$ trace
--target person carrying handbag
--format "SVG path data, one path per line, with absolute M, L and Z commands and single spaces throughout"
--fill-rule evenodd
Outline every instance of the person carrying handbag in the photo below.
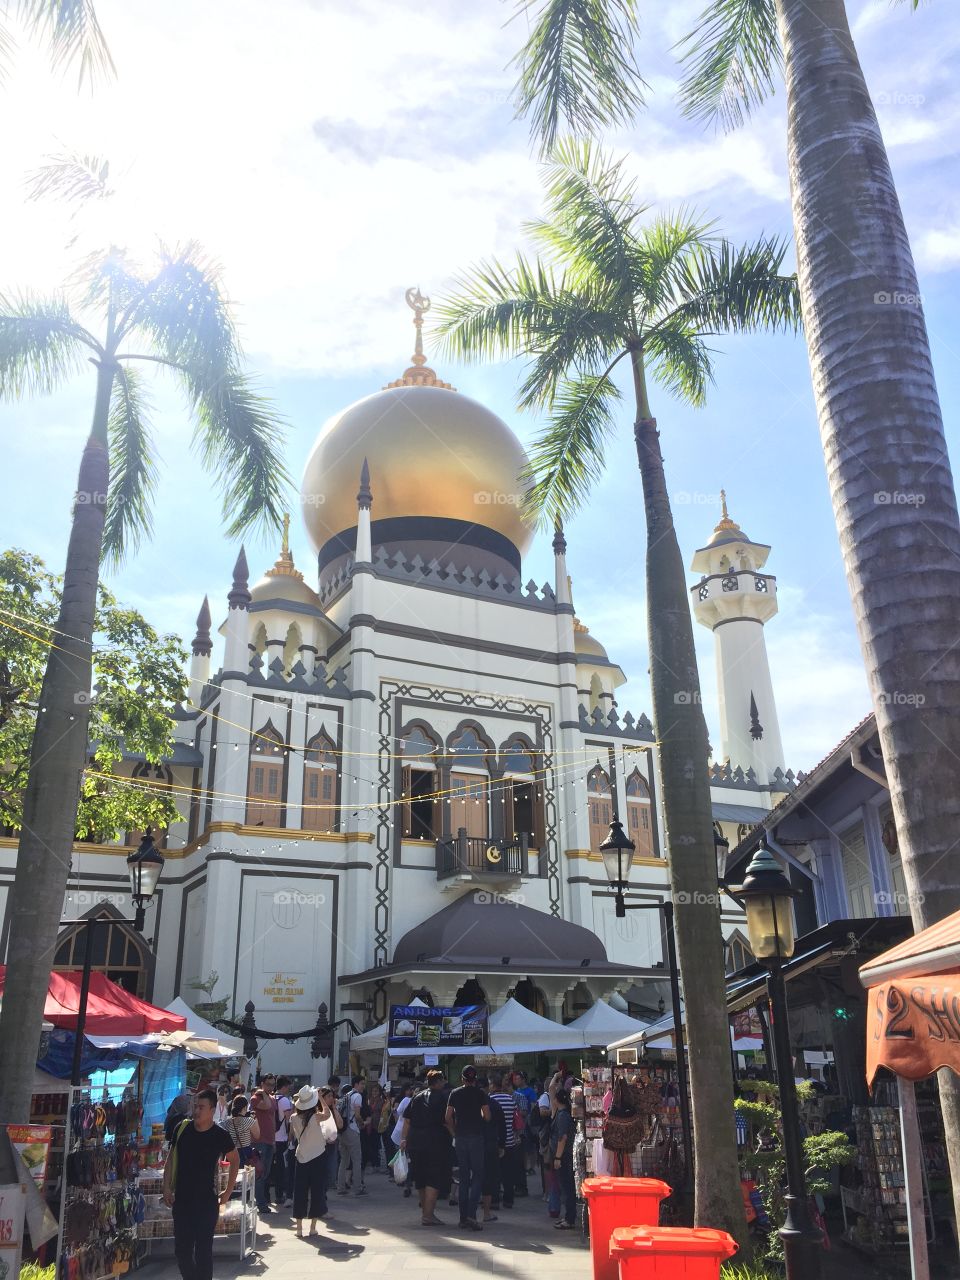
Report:
M 230 1110 L 230 1116 L 225 1122 L 224 1127 L 238 1149 L 240 1166 L 251 1165 L 257 1177 L 257 1168 L 260 1162 L 258 1153 L 255 1145 L 259 1139 L 260 1133 L 258 1121 L 248 1114 L 248 1099 L 242 1094 L 233 1099 Z
M 329 1088 L 319 1089 L 305 1084 L 293 1098 L 294 1113 L 289 1122 L 289 1133 L 296 1142 L 295 1154 L 293 1212 L 296 1223 L 296 1235 L 302 1239 L 303 1218 L 309 1216 L 311 1220 L 309 1235 L 317 1235 L 317 1219 L 327 1215 L 328 1160 L 335 1148 L 338 1130 L 332 1111 L 335 1100 Z

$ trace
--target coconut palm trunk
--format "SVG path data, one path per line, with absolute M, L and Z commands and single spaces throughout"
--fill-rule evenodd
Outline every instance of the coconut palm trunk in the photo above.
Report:
M 732 1139 L 734 1116 L 722 938 L 717 900 L 717 876 L 708 775 L 708 734 L 702 706 L 685 572 L 670 506 L 656 420 L 648 416 L 637 419 L 635 434 L 643 491 L 647 531 L 646 574 L 651 686 L 677 942 L 687 1024 L 696 1026 L 696 1034 L 688 1037 L 693 1130 L 696 1216 L 699 1225 L 722 1225 L 745 1244 L 746 1232 L 735 1143 Z
M 915 267 L 888 159 L 841 0 L 776 0 L 788 92 L 788 147 L 799 277 L 809 357 L 830 489 L 863 656 L 875 705 L 913 921 L 918 931 L 960 908 L 960 523 Z M 956 1078 L 945 1072 L 941 1090 L 956 1209 L 960 1220 L 960 1099 Z
M 70 870 L 81 779 L 86 762 L 92 642 L 109 479 L 107 424 L 115 366 L 99 365 L 93 425 L 81 458 L 58 621 L 42 687 L 40 709 L 34 734 L 10 911 L 18 926 L 11 933 L 3 998 L 4 1012 L 11 1024 L 29 1028 L 40 1027 Z M 0 1041 L 0 1078 L 4 1079 L 8 1113 L 0 1118 L 5 1124 L 28 1121 L 35 1074 L 35 1056 L 12 1036 Z

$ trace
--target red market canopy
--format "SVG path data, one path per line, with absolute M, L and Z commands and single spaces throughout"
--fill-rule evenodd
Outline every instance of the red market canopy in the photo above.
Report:
M 903 1079 L 914 1081 L 925 1078 L 945 1066 L 960 1074 L 960 912 L 956 912 L 885 952 L 860 968 L 861 982 L 868 991 L 867 1038 L 867 1080 L 870 1085 L 880 1067 L 886 1067 Z
M 181 1031 L 187 1028 L 186 1018 L 154 1006 L 129 993 L 100 973 L 91 973 L 84 1033 L 95 1036 L 112 1035 L 141 1035 L 166 1031 Z M 82 974 L 71 972 L 51 972 L 43 1018 L 58 1028 L 76 1030 Z M 4 991 L 6 966 L 0 965 L 0 1000 Z

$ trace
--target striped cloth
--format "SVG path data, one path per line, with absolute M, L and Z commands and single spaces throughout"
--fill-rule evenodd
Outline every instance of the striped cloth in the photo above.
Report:
M 504 1114 L 506 1125 L 506 1146 L 510 1148 L 514 1147 L 519 1143 L 519 1138 L 514 1129 L 514 1118 L 517 1108 L 517 1103 L 514 1095 L 502 1092 L 491 1092 L 490 1096 L 500 1107 Z

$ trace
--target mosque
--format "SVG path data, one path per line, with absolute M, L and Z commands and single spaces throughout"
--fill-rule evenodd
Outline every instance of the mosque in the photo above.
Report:
M 547 1017 L 570 1021 L 601 997 L 627 1012 L 654 1017 L 669 997 L 658 911 L 617 917 L 598 847 L 617 815 L 637 846 L 628 899 L 655 902 L 670 894 L 654 737 L 648 715 L 621 710 L 615 695 L 627 677 L 574 612 L 562 530 L 553 539 L 555 569 L 550 582 L 524 581 L 523 560 L 534 536 L 521 514 L 522 446 L 506 422 L 438 377 L 424 357 L 420 325 L 429 301 L 410 291 L 417 337 L 413 363 L 397 380 L 336 414 L 320 431 L 302 479 L 301 518 L 317 560 L 296 566 L 286 525 L 277 561 L 254 581 L 242 550 L 226 598 L 202 603 L 192 647 L 189 705 L 177 709 L 176 750 L 161 768 L 130 758 L 130 776 L 189 795 L 189 812 L 158 841 L 167 861 L 144 939 L 126 924 L 124 857 L 141 833 L 115 845 L 76 845 L 66 916 L 108 915 L 96 966 L 158 1004 L 226 999 L 228 1016 L 239 1021 L 249 1000 L 259 1028 L 277 1032 L 312 1026 L 319 1007 L 368 1028 L 417 992 L 436 1006 L 483 998 L 494 1009 L 510 996 Z M 784 762 L 763 629 L 777 611 L 776 582 L 764 569 L 770 547 L 750 540 L 723 506 L 723 518 L 692 559 L 694 615 L 714 631 L 719 678 L 721 742 L 710 772 L 718 853 L 735 844 L 794 784 Z M 305 1074 L 315 1069 L 308 1042 L 276 1039 L 262 1051 L 265 1066 Z M 733 904 L 722 916 L 731 972 L 751 958 Z M 78 928 L 67 927 L 58 946 L 57 967 L 77 967 Z M 345 1063 L 347 1031 L 337 1031 L 333 1061 Z

